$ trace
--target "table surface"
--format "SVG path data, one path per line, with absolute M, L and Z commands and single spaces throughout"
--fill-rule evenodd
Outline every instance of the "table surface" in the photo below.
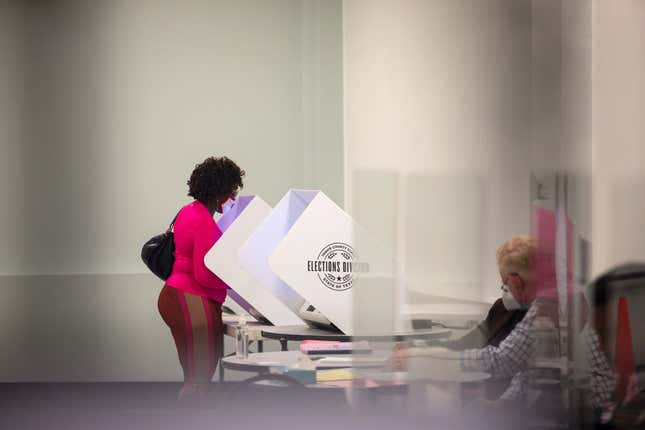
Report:
M 421 382 L 442 382 L 465 383 L 483 382 L 490 378 L 490 374 L 483 372 L 475 372 L 452 369 L 439 368 L 434 367 L 429 363 L 423 372 L 415 371 L 404 371 L 392 372 L 382 371 L 378 369 L 363 369 L 358 373 L 361 377 L 371 379 L 382 382 L 390 381 L 394 382 L 396 381 L 404 383 Z
M 390 355 L 387 351 L 374 351 L 374 354 L 346 356 L 325 356 L 324 359 L 332 359 L 332 361 L 322 360 L 316 360 L 316 370 L 347 368 L 354 368 L 357 376 L 381 382 L 405 384 L 416 382 L 447 382 L 466 383 L 481 382 L 490 378 L 489 373 L 479 372 L 467 372 L 455 367 L 449 369 L 431 362 L 425 362 L 424 371 L 420 372 L 410 369 L 412 371 L 389 371 L 383 369 Z M 245 359 L 232 356 L 223 358 L 222 363 L 227 369 L 254 372 L 263 372 L 273 368 L 281 368 L 293 366 L 305 355 L 299 351 L 282 351 L 278 352 L 252 353 Z
M 229 356 L 222 359 L 223 366 L 228 369 L 246 371 L 254 371 L 259 372 L 267 370 L 272 367 L 288 367 L 297 364 L 302 357 L 306 356 L 300 351 L 279 351 L 275 352 L 250 353 L 246 359 L 235 356 Z M 316 365 L 316 370 L 329 369 L 334 369 L 356 367 L 381 367 L 386 364 L 389 355 L 380 351 L 375 351 L 370 354 L 340 354 L 312 357 Z
M 265 338 L 281 340 L 301 341 L 302 340 L 322 340 L 345 341 L 359 340 L 386 341 L 398 341 L 410 339 L 432 339 L 449 337 L 451 333 L 451 329 L 440 328 L 436 328 L 384 335 L 360 335 L 352 336 L 304 326 L 266 326 L 261 331 L 261 335 Z

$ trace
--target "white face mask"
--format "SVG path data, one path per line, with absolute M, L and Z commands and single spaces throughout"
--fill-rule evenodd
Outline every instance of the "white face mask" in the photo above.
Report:
M 231 198 L 230 197 L 227 201 L 222 204 L 222 215 L 228 212 L 235 204 L 235 200 Z
M 506 285 L 502 285 L 502 300 L 505 307 L 509 311 L 523 309 L 523 307 L 515 298 L 512 293 L 510 288 Z

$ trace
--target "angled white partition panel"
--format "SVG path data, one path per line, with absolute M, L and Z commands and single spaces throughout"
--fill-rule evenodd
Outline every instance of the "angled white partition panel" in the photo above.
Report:
M 219 218 L 216 222 L 222 233 L 226 231 L 230 225 L 244 209 L 252 199 L 252 196 L 240 196 L 234 203 L 234 205 Z M 253 314 L 254 313 L 251 305 L 247 302 L 232 289 L 227 291 L 227 296 L 223 305 L 228 307 L 230 309 L 237 315 L 241 315 L 245 313 Z M 205 255 L 205 265 L 207 260 Z M 254 317 L 258 318 L 258 314 Z
M 269 292 L 297 314 L 304 303 L 304 299 L 291 288 L 270 269 L 268 262 L 269 257 L 317 193 L 316 191 L 300 190 L 291 190 L 285 195 L 271 212 L 261 223 L 240 249 L 238 256 L 241 267 L 254 277 Z
M 238 263 L 238 252 L 240 247 L 255 230 L 260 223 L 271 211 L 271 207 L 258 196 L 240 196 L 233 207 L 217 221 L 223 234 L 205 257 L 205 265 L 233 289 L 228 291 L 230 298 L 247 311 L 253 315 L 256 311 L 274 325 L 291 325 L 303 323 L 301 319 L 250 275 L 241 268 Z

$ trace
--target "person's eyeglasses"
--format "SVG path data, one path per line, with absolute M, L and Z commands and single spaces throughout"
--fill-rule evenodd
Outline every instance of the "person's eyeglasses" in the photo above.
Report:
M 510 272 L 512 273 L 508 273 L 503 279 L 502 290 L 504 290 L 504 287 L 506 284 L 508 277 L 513 276 L 518 277 L 522 283 L 523 284 L 524 284 L 524 280 L 522 278 L 519 273 L 515 272 Z

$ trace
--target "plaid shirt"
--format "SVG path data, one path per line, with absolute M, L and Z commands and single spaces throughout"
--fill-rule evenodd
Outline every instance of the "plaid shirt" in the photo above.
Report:
M 518 323 L 510 334 L 496 347 L 491 345 L 481 349 L 472 349 L 464 350 L 461 355 L 461 366 L 464 371 L 481 371 L 489 373 L 494 378 L 512 377 L 526 368 L 533 351 L 535 340 L 531 327 L 536 317 L 538 308 L 537 301 L 534 301 L 523 319 Z
M 603 408 L 608 404 L 615 386 L 615 376 L 610 366 L 605 354 L 601 350 L 598 336 L 594 330 L 590 328 L 586 336 L 587 357 L 590 367 L 590 405 L 594 408 Z M 509 387 L 500 398 L 503 400 L 518 400 L 523 398 L 527 394 L 532 393 L 535 400 L 539 394 L 539 391 L 529 388 L 529 378 L 526 372 L 520 372 L 514 376 Z
M 600 348 L 600 342 L 597 333 L 590 326 L 586 340 L 587 352 L 587 358 L 590 364 L 590 373 L 591 393 L 590 402 L 592 407 L 599 408 L 606 406 L 610 400 L 616 384 L 616 379 L 615 374 L 605 354 Z
M 533 394 L 533 399 L 537 398 L 539 392 L 529 389 L 529 383 L 528 372 L 524 371 L 528 368 L 535 343 L 535 336 L 531 328 L 536 317 L 539 306 L 536 301 L 532 305 L 524 318 L 498 347 L 489 346 L 482 349 L 466 350 L 461 353 L 461 364 L 463 369 L 469 371 L 482 371 L 490 373 L 493 378 L 500 378 L 513 376 L 509 387 L 499 399 L 505 400 L 518 400 L 527 395 Z M 605 406 L 610 399 L 615 386 L 615 376 L 607 358 L 600 348 L 598 335 L 590 326 L 586 333 L 587 360 L 589 360 L 591 385 L 590 402 L 592 407 L 599 408 Z

